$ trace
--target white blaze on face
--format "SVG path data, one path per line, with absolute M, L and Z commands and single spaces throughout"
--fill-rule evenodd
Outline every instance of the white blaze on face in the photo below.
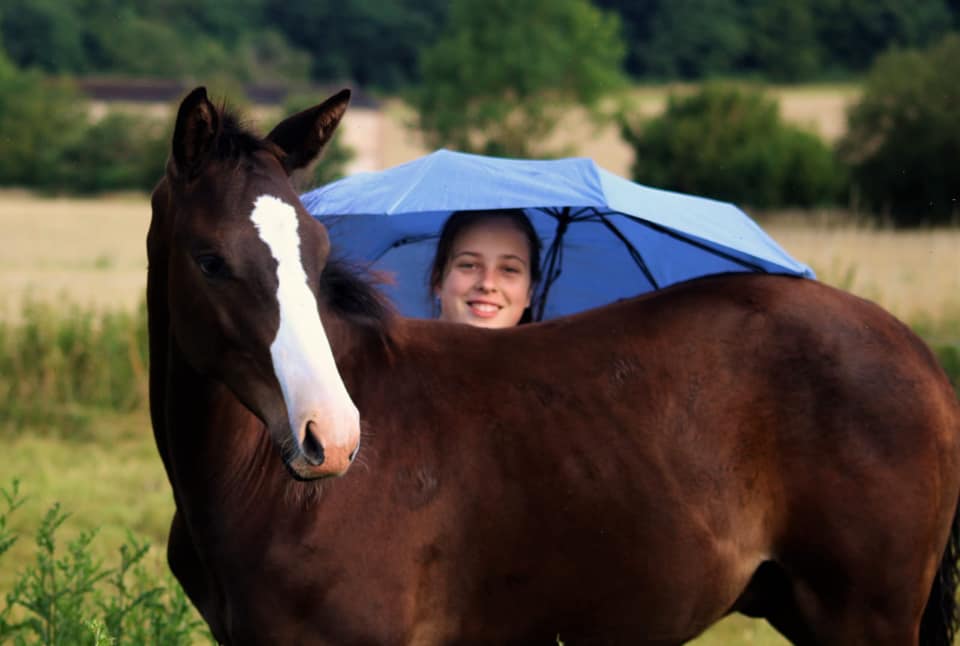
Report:
M 301 434 L 307 421 L 313 420 L 321 430 L 323 443 L 344 447 L 353 441 L 358 425 L 359 414 L 349 395 L 337 370 L 330 346 L 320 319 L 314 294 L 309 288 L 301 260 L 297 213 L 293 206 L 274 196 L 264 195 L 255 200 L 251 219 L 277 262 L 279 327 L 270 349 L 275 373 L 281 386 L 295 440 L 302 441 Z

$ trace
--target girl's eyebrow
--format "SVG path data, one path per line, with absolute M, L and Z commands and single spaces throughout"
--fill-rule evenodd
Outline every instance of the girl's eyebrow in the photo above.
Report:
M 501 254 L 498 258 L 502 260 L 516 260 L 525 266 L 529 263 L 521 257 L 515 254 Z M 467 250 L 466 250 L 455 253 L 451 258 L 454 259 L 464 256 L 468 256 L 482 258 L 482 254 L 478 252 Z

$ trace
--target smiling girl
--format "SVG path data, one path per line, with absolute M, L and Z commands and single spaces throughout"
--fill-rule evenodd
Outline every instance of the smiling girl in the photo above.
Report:
M 529 309 L 534 288 L 540 277 L 540 240 L 525 214 L 519 209 L 489 211 L 461 211 L 453 213 L 444 223 L 430 275 L 430 286 L 440 305 L 439 319 L 490 328 L 510 327 L 530 320 Z

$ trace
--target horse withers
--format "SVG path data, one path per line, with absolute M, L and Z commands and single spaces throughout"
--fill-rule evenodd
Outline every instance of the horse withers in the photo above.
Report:
M 733 611 L 764 618 L 795 644 L 948 645 L 956 627 L 957 502 L 960 495 L 960 408 L 946 377 L 923 342 L 879 307 L 814 281 L 756 274 L 704 278 L 568 318 L 499 331 L 397 317 L 371 283 L 336 260 L 324 227 L 305 212 L 288 177 L 316 158 L 347 108 L 348 92 L 285 120 L 264 138 L 248 132 L 197 88 L 180 104 L 167 171 L 152 195 L 148 281 L 152 423 L 177 504 L 168 546 L 169 564 L 220 643 L 240 644 L 556 644 L 682 644 Z

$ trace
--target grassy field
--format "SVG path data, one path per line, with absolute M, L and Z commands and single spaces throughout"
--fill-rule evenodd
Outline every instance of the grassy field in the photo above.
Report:
M 124 196 L 106 199 L 41 199 L 22 192 L 0 192 L 0 226 L 5 233 L 0 244 L 0 318 L 17 318 L 25 300 L 73 304 L 98 308 L 134 308 L 144 295 L 146 261 L 145 240 L 150 214 L 149 201 L 143 196 Z M 804 214 L 757 214 L 764 227 L 790 254 L 813 267 L 821 280 L 875 301 L 904 320 L 949 328 L 960 320 L 960 229 L 937 229 L 901 232 L 856 222 L 842 214 L 819 212 Z
M 83 530 L 97 528 L 96 556 L 110 562 L 129 530 L 155 544 L 146 564 L 159 574 L 164 571 L 162 552 L 172 507 L 169 487 L 156 454 L 145 410 L 97 415 L 88 434 L 71 439 L 71 428 L 33 428 L 5 437 L 4 459 L 0 461 L 0 487 L 19 477 L 29 501 L 14 518 L 13 528 L 24 536 L 0 563 L 0 593 L 8 589 L 17 574 L 12 565 L 26 563 L 34 549 L 29 536 L 47 507 L 57 500 L 73 515 L 64 528 L 64 540 Z M 144 244 L 150 205 L 144 196 L 124 196 L 101 200 L 43 199 L 20 192 L 1 192 L 0 197 L 0 226 L 5 233 L 0 244 L 0 318 L 16 322 L 28 300 L 62 305 L 73 304 L 105 310 L 136 307 L 143 297 L 146 262 Z M 905 233 L 863 225 L 830 213 L 760 215 L 765 228 L 793 255 L 813 266 L 824 281 L 874 300 L 909 322 L 920 324 L 931 334 L 960 343 L 960 230 L 946 229 Z M 773 645 L 786 643 L 764 624 L 737 617 L 726 620 L 695 642 L 700 646 L 731 644 Z

